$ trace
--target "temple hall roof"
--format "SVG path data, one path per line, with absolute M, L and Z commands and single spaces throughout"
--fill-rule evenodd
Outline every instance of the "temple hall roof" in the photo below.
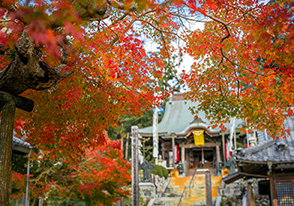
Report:
M 158 135 L 161 136 L 170 137 L 174 133 L 178 137 L 184 137 L 189 136 L 192 130 L 198 130 L 202 129 L 206 131 L 209 135 L 219 135 L 221 131 L 220 127 L 212 128 L 209 122 L 210 122 L 205 116 L 205 112 L 200 112 L 197 114 L 198 118 L 196 120 L 189 109 L 196 106 L 196 108 L 199 103 L 184 99 L 183 94 L 174 94 L 171 100 L 166 103 L 165 112 L 162 121 L 158 125 Z M 139 133 L 143 136 L 153 136 L 153 126 L 150 127 L 139 129 Z M 236 122 L 236 127 L 239 128 L 241 127 L 242 121 L 237 119 Z M 226 133 L 228 133 L 230 129 L 230 123 L 223 124 L 227 129 Z

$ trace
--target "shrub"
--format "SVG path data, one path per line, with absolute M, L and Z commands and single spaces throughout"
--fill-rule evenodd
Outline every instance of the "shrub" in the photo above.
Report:
M 168 170 L 162 166 L 158 165 L 154 165 L 158 168 L 155 170 L 151 170 L 151 173 L 155 175 L 159 175 L 158 176 L 167 178 L 168 176 Z

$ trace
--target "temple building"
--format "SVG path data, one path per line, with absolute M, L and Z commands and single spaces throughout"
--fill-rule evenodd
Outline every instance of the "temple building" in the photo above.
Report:
M 252 147 L 244 149 L 238 149 L 235 159 L 238 165 L 238 171 L 222 179 L 227 185 L 239 179 L 247 179 L 256 178 L 258 179 L 259 191 L 258 191 L 260 195 L 269 195 L 272 206 L 285 205 L 294 205 L 294 132 L 294 117 L 284 119 L 284 129 L 290 131 L 289 134 L 286 134 L 285 139 L 281 137 L 277 138 L 273 138 L 267 134 L 266 130 L 258 132 L 258 144 Z
M 26 142 L 23 140 L 15 136 L 13 136 L 12 152 L 15 154 L 24 155 L 30 154 L 29 153 L 30 151 L 33 147 L 27 142 Z
M 184 172 L 186 176 L 191 175 L 193 168 L 197 167 L 203 169 L 209 169 L 214 174 L 218 169 L 219 161 L 225 161 L 229 153 L 226 149 L 226 146 L 229 139 L 231 124 L 229 123 L 224 124 L 226 130 L 222 131 L 220 127 L 213 128 L 209 121 L 205 116 L 205 112 L 199 112 L 196 119 L 189 108 L 197 107 L 197 103 L 184 99 L 183 94 L 174 94 L 166 104 L 165 111 L 162 121 L 158 125 L 159 154 L 161 155 L 163 160 L 167 162 L 167 168 L 171 170 L 176 168 L 177 163 L 181 162 L 184 166 Z M 233 149 L 236 149 L 237 142 L 246 145 L 246 134 L 240 133 L 239 130 L 244 122 L 237 119 L 235 122 L 235 128 L 233 144 Z M 139 132 L 142 137 L 153 137 L 153 126 L 140 129 Z

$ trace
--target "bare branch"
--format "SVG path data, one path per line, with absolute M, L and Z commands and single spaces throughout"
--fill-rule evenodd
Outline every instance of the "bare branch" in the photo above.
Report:
M 126 10 L 133 11 L 137 9 L 137 7 L 136 3 L 133 2 L 129 7 L 125 7 L 127 6 L 123 3 L 119 2 L 115 0 L 107 0 L 107 2 L 109 5 L 114 7 L 115 8 L 122 10 Z
M 223 52 L 223 50 L 224 49 L 220 48 L 221 53 L 224 58 L 232 64 L 232 65 L 237 66 L 241 68 L 256 74 L 259 75 L 264 75 L 264 74 L 257 72 L 248 68 L 242 66 L 236 63 L 235 63 L 226 56 L 225 55 Z
M 223 37 L 222 36 L 221 43 L 223 42 L 223 41 L 231 36 L 231 34 L 228 27 L 228 23 L 219 19 L 218 18 L 208 14 L 206 14 L 206 16 L 219 23 L 223 25 L 224 26 L 226 31 L 227 31 L 227 35 Z
M 156 30 L 161 33 L 166 33 L 171 34 L 178 37 L 179 38 L 184 41 L 186 41 L 177 34 L 173 32 L 169 31 L 162 30 L 157 27 L 151 23 L 142 19 L 135 19 L 137 20 L 145 23 L 149 25 Z M 150 18 L 152 19 L 151 16 Z
M 228 25 L 242 18 L 246 15 L 248 14 L 255 9 L 257 8 L 252 8 L 244 12 L 243 13 L 240 17 L 235 18 L 235 19 L 230 21 L 229 23 L 228 21 Z
M 170 14 L 174 16 L 176 16 L 182 19 L 184 19 L 188 21 L 190 21 L 202 23 L 206 23 L 208 21 L 202 20 L 198 20 L 187 17 L 184 16 L 174 12 L 169 12 L 165 10 L 163 10 L 164 12 Z
M 10 19 L 2 19 L 1 21 L 0 19 L 0 23 L 10 22 L 12 20 Z

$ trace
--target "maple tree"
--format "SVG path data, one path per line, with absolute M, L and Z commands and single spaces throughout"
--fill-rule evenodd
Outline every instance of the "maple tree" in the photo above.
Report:
M 201 13 L 207 20 L 203 30 L 186 32 L 185 37 L 187 41 L 186 51 L 196 60 L 192 67 L 192 71 L 183 75 L 190 90 L 187 94 L 187 98 L 200 102 L 197 108 L 205 111 L 207 116 L 211 119 L 214 126 L 219 125 L 223 129 L 222 123 L 230 121 L 230 116 L 246 120 L 248 128 L 262 130 L 266 128 L 273 137 L 286 137 L 289 131 L 285 131 L 283 124 L 285 118 L 293 116 L 294 84 L 294 62 L 293 58 L 294 54 L 294 26 L 293 17 L 294 5 L 293 1 L 271 1 L 267 3 L 251 0 L 253 1 L 200 1 L 200 8 L 194 0 L 186 4 L 192 12 Z M 196 116 L 197 109 L 194 109 Z
M 151 1 L 121 2 L 115 0 L 99 1 L 33 1 L 20 1 L 9 0 L 1 2 L 0 42 L 1 58 L 0 90 L 14 95 L 20 94 L 34 101 L 35 105 L 32 112 L 17 111 L 15 129 L 19 133 L 24 133 L 28 141 L 41 151 L 50 151 L 51 160 L 58 158 L 68 158 L 73 162 L 78 160 L 89 147 L 95 148 L 107 144 L 104 132 L 110 125 L 115 125 L 120 116 L 127 114 L 139 114 L 154 104 L 158 104 L 160 97 L 153 94 L 159 90 L 156 80 L 161 77 L 161 70 L 163 66 L 160 56 L 165 57 L 171 48 L 170 43 L 175 37 L 173 33 L 178 27 L 173 18 L 164 7 L 173 4 L 169 2 L 162 4 Z M 0 192 L 0 203 L 7 206 L 11 182 L 9 167 L 2 168 L 1 177 L 6 181 L 1 181 Z M 158 56 L 145 51 L 141 34 L 155 42 L 163 44 L 166 50 Z M 8 159 L 12 148 L 1 148 L 0 158 Z M 136 26 L 136 22 L 140 23 L 140 27 Z
M 53 158 L 49 150 L 32 153 L 30 161 L 33 165 L 33 173 L 30 178 L 30 197 L 32 205 L 35 205 L 39 197 L 44 197 L 44 203 L 54 205 L 59 204 L 64 198 L 65 202 L 71 200 L 89 205 L 110 205 L 119 198 L 129 195 L 129 191 L 126 187 L 131 180 L 131 176 L 130 163 L 123 159 L 123 153 L 120 149 L 120 141 L 113 141 L 109 140 L 104 144 L 96 148 L 87 149 L 84 155 L 79 160 L 74 162 L 65 156 Z M 12 198 L 21 198 L 25 193 L 25 188 L 26 176 L 19 173 L 13 172 L 13 187 L 16 191 L 12 193 Z
M 91 0 L 25 1 L 5 0 L 1 3 L 0 40 L 0 52 L 1 56 L 0 91 L 16 95 L 20 94 L 34 100 L 35 106 L 31 113 L 17 111 L 15 128 L 19 133 L 24 132 L 30 142 L 42 151 L 50 151 L 50 159 L 63 157 L 73 161 L 84 155 L 87 148 L 96 148 L 107 144 L 104 132 L 110 125 L 115 125 L 120 116 L 127 114 L 140 114 L 146 109 L 159 102 L 159 96 L 154 94 L 159 91 L 157 79 L 162 77 L 163 59 L 167 58 L 176 50 L 171 44 L 177 37 L 187 42 L 184 50 L 196 60 L 191 72 L 183 76 L 190 90 L 186 97 L 200 102 L 200 109 L 206 111 L 207 115 L 218 122 L 227 121 L 230 116 L 246 119 L 249 127 L 268 128 L 275 134 L 282 130 L 283 115 L 291 116 L 294 112 L 289 108 L 293 101 L 293 4 L 290 0 L 272 1 L 267 4 L 252 0 L 219 0 L 215 1 L 207 0 L 174 0 L 168 1 L 140 0 Z M 9 189 L 9 173 L 7 169 L 0 174 L 6 174 L 4 184 L 0 188 L 0 201 L 3 205 L 8 205 Z M 181 26 L 185 27 L 187 22 L 198 21 L 203 16 L 205 23 L 205 29 L 191 31 L 185 30 L 180 34 L 176 33 Z M 161 45 L 162 49 L 159 54 L 145 52 L 143 38 L 149 39 Z M 9 154 L 10 148 L 0 148 L 0 158 L 5 159 L 6 150 Z

